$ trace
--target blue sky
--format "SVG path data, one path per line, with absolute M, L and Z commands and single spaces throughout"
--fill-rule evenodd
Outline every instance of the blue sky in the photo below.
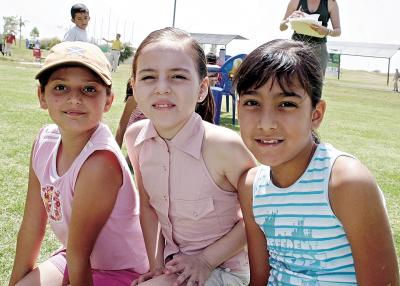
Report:
M 122 40 L 132 42 L 136 47 L 149 32 L 155 29 L 172 25 L 172 21 L 174 0 L 83 0 L 65 1 L 43 0 L 37 1 L 16 0 L 8 2 L 8 5 L 2 5 L 0 16 L 17 15 L 28 21 L 22 33 L 26 37 L 34 26 L 39 29 L 40 37 L 62 36 L 71 25 L 69 10 L 72 5 L 80 1 L 89 7 L 91 18 L 88 29 L 89 35 L 96 38 L 113 38 L 116 32 L 122 33 Z M 290 30 L 283 32 L 279 32 L 279 23 L 285 12 L 288 0 L 176 0 L 177 6 L 176 11 L 175 26 L 191 32 L 239 34 L 249 39 L 249 41 L 235 41 L 228 45 L 227 52 L 233 54 L 240 52 L 249 52 L 260 44 L 275 38 L 288 38 L 292 35 Z M 333 39 L 337 41 L 346 41 L 400 44 L 400 35 L 398 21 L 398 16 L 400 12 L 400 0 L 383 0 L 385 8 L 381 7 L 380 2 L 375 0 L 338 0 L 340 10 L 342 33 L 341 37 Z M 386 60 L 358 59 L 348 59 L 368 65 L 363 69 L 380 69 L 385 71 Z M 392 60 L 392 69 L 400 65 L 400 55 L 396 54 Z M 0 28 L 3 24 L 1 16 L 0 23 Z

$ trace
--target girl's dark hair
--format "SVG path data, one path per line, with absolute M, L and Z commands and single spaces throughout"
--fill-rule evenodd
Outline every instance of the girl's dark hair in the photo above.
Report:
M 136 79 L 137 63 L 139 57 L 142 51 L 147 45 L 158 42 L 164 40 L 173 40 L 179 42 L 186 42 L 193 52 L 192 54 L 198 73 L 200 80 L 203 80 L 207 75 L 206 59 L 204 51 L 196 40 L 193 38 L 186 32 L 182 30 L 170 27 L 167 27 L 162 29 L 151 32 L 142 42 L 139 46 L 135 53 L 132 66 L 132 76 L 134 80 Z M 196 112 L 201 116 L 203 120 L 213 123 L 214 115 L 214 99 L 212 95 L 210 87 L 208 87 L 208 93 L 204 101 L 197 104 L 196 108 Z
M 289 88 L 295 84 L 299 84 L 311 98 L 312 105 L 313 109 L 321 99 L 323 83 L 323 73 L 319 62 L 311 47 L 304 43 L 299 41 L 287 40 L 273 40 L 260 46 L 250 53 L 244 60 L 240 66 L 234 78 L 233 84 L 239 96 L 244 93 L 252 89 L 257 89 L 264 85 L 269 79 L 276 80 L 283 91 L 288 91 L 287 86 Z M 318 135 L 313 131 L 314 142 L 319 143 Z

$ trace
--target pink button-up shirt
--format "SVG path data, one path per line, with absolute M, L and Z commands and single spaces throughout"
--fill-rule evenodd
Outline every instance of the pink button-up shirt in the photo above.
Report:
M 222 237 L 230 231 L 238 221 L 241 215 L 237 197 L 237 193 L 223 190 L 213 180 L 207 168 L 202 155 L 202 147 L 205 131 L 202 119 L 198 114 L 194 114 L 172 140 L 168 141 L 161 138 L 157 133 L 149 119 L 139 133 L 135 141 L 131 141 L 127 138 L 127 146 L 131 159 L 138 161 L 144 187 L 149 196 L 151 206 L 155 209 L 159 220 L 166 243 L 164 254 L 165 258 L 172 254 L 181 253 L 189 255 L 196 254 Z M 243 251 L 221 265 L 234 270 L 248 270 L 247 252 Z

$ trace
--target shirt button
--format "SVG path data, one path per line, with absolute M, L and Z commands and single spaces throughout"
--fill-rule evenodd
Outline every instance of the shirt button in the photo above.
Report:
M 167 171 L 167 167 L 165 166 L 163 166 L 163 170 L 166 172 Z
M 194 217 L 197 217 L 198 215 L 198 213 L 194 211 L 193 213 Z

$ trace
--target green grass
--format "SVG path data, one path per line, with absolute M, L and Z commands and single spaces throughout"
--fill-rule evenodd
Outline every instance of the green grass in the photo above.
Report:
M 374 174 L 385 195 L 389 216 L 395 239 L 397 254 L 400 255 L 400 165 L 400 134 L 399 130 L 400 116 L 400 93 L 391 93 L 391 86 L 387 88 L 385 75 L 360 71 L 344 71 L 340 80 L 328 75 L 324 91 L 324 97 L 327 102 L 327 110 L 324 122 L 319 131 L 323 141 L 331 143 L 340 149 L 353 154 L 363 161 Z M 33 78 L 39 67 L 35 64 L 23 64 L 19 62 L 33 62 L 32 51 L 16 48 L 11 58 L 0 56 L 0 128 L 1 132 L 0 151 L 0 277 L 0 285 L 6 285 L 9 277 L 13 261 L 17 233 L 22 217 L 26 191 L 30 149 L 37 132 L 42 125 L 50 122 L 46 111 L 40 110 L 36 96 L 37 83 Z M 113 89 L 116 95 L 112 109 L 105 116 L 104 120 L 111 128 L 115 132 L 124 105 L 123 101 L 126 82 L 129 75 L 130 64 L 123 64 L 113 76 Z M 44 259 L 58 246 L 54 236 L 48 231 L 41 252 L 40 260 Z M 221 124 L 238 131 L 238 126 L 232 126 L 230 114 L 222 112 Z
M 355 155 L 372 171 L 385 195 L 389 217 L 393 232 L 397 251 L 397 256 L 400 257 L 400 192 L 400 130 L 399 126 L 400 120 L 400 93 L 391 92 L 392 86 L 386 86 L 386 76 L 381 74 L 363 72 L 345 71 L 343 78 L 339 80 L 328 78 L 324 93 L 328 108 L 324 122 L 320 132 L 322 139 L 333 144 L 338 148 Z

